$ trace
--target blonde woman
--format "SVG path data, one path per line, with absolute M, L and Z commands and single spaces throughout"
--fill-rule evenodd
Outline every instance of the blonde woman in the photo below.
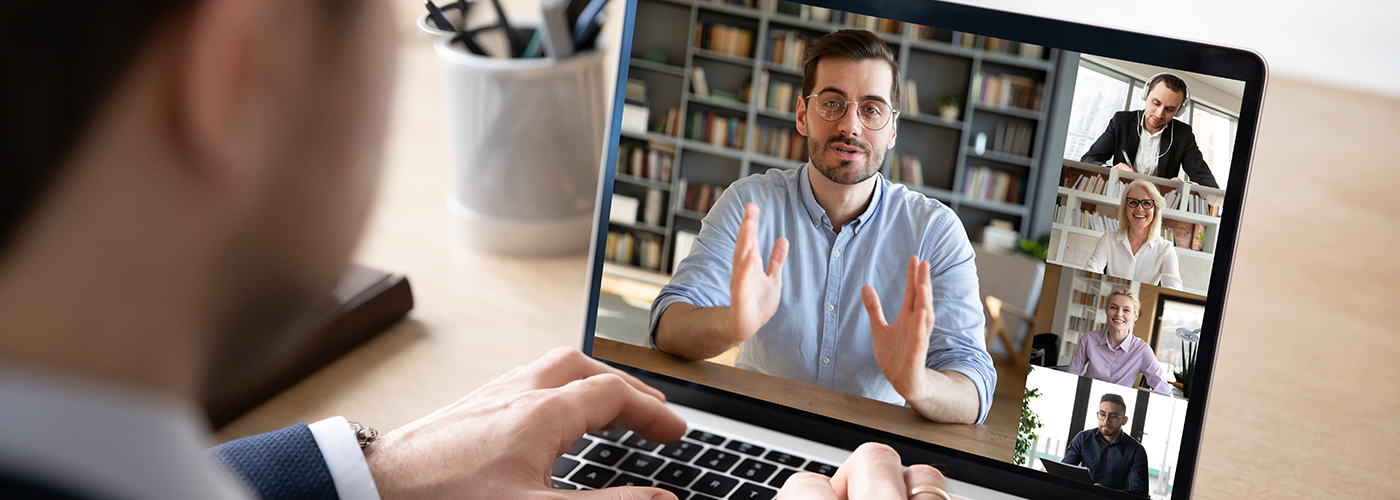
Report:
M 1089 271 L 1175 289 L 1182 289 L 1178 258 L 1173 244 L 1161 237 L 1161 211 L 1164 207 L 1164 200 L 1156 186 L 1140 178 L 1127 186 L 1121 199 L 1118 230 L 1104 232 L 1084 268 Z
M 1170 395 L 1170 387 L 1164 377 L 1164 373 L 1151 348 L 1144 340 L 1132 334 L 1133 326 L 1140 314 L 1140 301 L 1129 288 L 1116 288 L 1110 293 L 1106 310 L 1107 322 L 1106 328 L 1086 333 L 1079 339 L 1068 368 L 1070 373 L 1120 385 L 1132 387 L 1140 373 L 1144 378 L 1144 382 L 1158 394 Z

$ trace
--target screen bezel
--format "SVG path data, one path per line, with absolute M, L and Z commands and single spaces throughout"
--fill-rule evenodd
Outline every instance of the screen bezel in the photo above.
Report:
M 1030 43 L 1047 47 L 1245 81 L 1224 206 L 1212 269 L 1191 399 L 1185 419 L 1172 499 L 1188 499 L 1192 492 L 1230 279 L 1267 77 L 1267 66 L 1262 56 L 1252 51 L 964 5 L 934 1 L 869 3 L 853 0 L 802 0 L 798 3 Z M 669 400 L 690 407 L 850 450 L 867 441 L 879 441 L 891 445 L 910 463 L 937 463 L 947 476 L 1017 495 L 1041 498 L 1081 498 L 1086 494 L 1109 498 L 1133 497 L 1000 461 L 810 413 L 716 388 L 687 382 L 624 365 L 610 362 L 663 391 Z M 614 104 L 600 166 L 599 197 L 595 204 L 594 243 L 590 250 L 590 291 L 582 350 L 591 356 L 600 296 L 604 249 L 622 115 L 622 107 Z M 614 103 L 622 102 L 628 73 L 637 0 L 626 0 Z

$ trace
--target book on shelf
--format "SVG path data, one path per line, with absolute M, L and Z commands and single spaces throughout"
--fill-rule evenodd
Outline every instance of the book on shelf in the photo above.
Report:
M 914 186 L 924 186 L 923 171 L 920 159 L 916 156 L 911 154 L 892 151 L 890 154 L 890 179 L 894 181 Z
M 722 24 L 712 24 L 707 27 L 703 22 L 697 21 L 695 45 L 696 47 L 721 53 L 727 55 L 744 58 L 750 57 L 753 38 L 753 32 L 747 29 L 734 27 Z
M 654 133 L 671 136 L 678 136 L 681 128 L 680 117 L 680 110 L 676 107 L 671 107 L 657 122 L 656 127 L 652 130 Z
M 1181 191 L 1174 191 L 1164 200 L 1167 206 L 1184 212 L 1215 217 L 1219 217 L 1223 200 L 1221 196 L 1211 194 L 1203 196 L 1197 193 L 1193 193 L 1186 197 L 1181 196 Z
M 1203 247 L 1205 234 L 1205 226 L 1163 217 L 1162 222 L 1162 237 L 1178 247 L 1197 251 L 1201 251 Z
M 696 239 L 697 234 L 690 231 L 681 230 L 676 232 L 673 241 L 673 258 L 671 262 L 673 266 L 678 265 L 683 259 L 689 255 Z
M 991 146 L 992 150 L 1004 153 L 1021 156 L 1030 156 L 1034 130 L 1031 126 L 1023 123 L 1006 121 L 999 121 L 995 127 Z
M 1096 314 L 1086 314 L 1077 316 L 1072 315 L 1068 319 L 1068 326 L 1070 330 L 1081 332 L 1088 332 L 1102 329 L 1107 325 L 1103 322 L 1096 322 L 1095 319 Z
M 718 115 L 713 112 L 698 112 L 692 113 L 691 124 L 687 131 L 686 138 L 710 144 L 715 146 L 742 149 L 744 145 L 745 129 L 746 123 L 738 118 Z
M 613 194 L 609 215 L 609 221 L 628 225 L 635 224 L 640 202 L 635 198 L 618 194 Z
M 665 207 L 663 200 L 663 193 L 660 189 L 654 188 L 648 188 L 646 200 L 643 206 L 643 221 L 648 224 L 659 226 L 662 224 L 662 217 Z
M 695 94 L 702 98 L 706 98 L 710 97 L 710 92 L 708 84 L 706 80 L 704 68 L 696 65 L 691 71 L 691 79 L 692 89 Z
M 966 197 L 976 199 L 998 201 L 1015 204 L 1019 203 L 1021 194 L 1024 189 L 1022 177 L 985 166 L 975 166 L 965 169 L 961 194 Z
M 771 80 L 766 86 L 766 90 L 764 100 L 764 105 L 759 106 L 775 111 L 786 113 L 790 113 L 794 112 L 794 90 L 799 89 L 791 83 L 783 81 Z M 761 79 L 767 79 L 768 72 L 765 70 L 761 75 Z
M 757 107 L 761 109 L 767 107 L 767 98 L 770 76 L 768 70 L 762 70 L 759 75 L 757 81 L 750 86 L 749 93 L 749 100 Z
M 676 149 L 674 145 L 656 141 L 650 141 L 646 147 L 622 145 L 619 149 L 619 161 L 616 172 L 659 182 L 670 182 Z
M 647 105 L 647 86 L 646 81 L 628 78 L 625 89 L 621 129 L 641 133 L 645 133 L 648 128 L 650 111 Z
M 1072 303 L 1103 309 L 1107 307 L 1107 296 L 1089 291 L 1076 290 L 1072 290 L 1071 299 Z
M 684 209 L 690 210 L 701 213 L 707 213 L 712 206 L 714 201 L 724 192 L 725 188 L 721 186 L 706 184 L 689 183 L 686 179 L 682 179 L 681 184 L 685 196 L 683 206 Z
M 918 97 L 917 85 L 916 81 L 912 79 L 905 80 L 904 94 L 902 104 L 902 112 L 909 114 L 911 116 L 918 116 L 921 112 Z
M 806 161 L 806 138 L 789 127 L 765 127 L 761 126 L 755 152 L 787 160 L 801 162 Z
M 1055 222 L 1079 228 L 1102 232 L 1115 231 L 1119 229 L 1119 220 L 1115 217 L 1101 214 L 1091 209 L 1085 208 L 1076 209 L 1062 205 L 1057 205 L 1053 216 Z M 1093 204 L 1084 204 L 1093 208 Z
M 609 231 L 605 248 L 605 260 L 624 264 L 637 266 L 656 271 L 661 271 L 661 253 L 662 241 L 654 235 L 636 235 L 623 231 Z
M 817 37 L 809 36 L 793 29 L 775 29 L 770 31 L 768 39 L 768 48 L 765 61 L 788 68 L 801 69 L 809 45 L 816 42 Z
M 1112 198 L 1118 198 L 1121 194 L 1124 184 L 1122 183 L 1110 183 L 1107 176 L 1099 174 L 1075 174 L 1083 171 L 1071 170 L 1066 176 L 1066 180 L 1065 187 L 1084 192 L 1105 196 Z M 1077 175 L 1073 177 L 1070 175 Z
M 988 106 L 1014 108 L 1036 111 L 1040 111 L 1044 83 L 1024 76 L 1003 74 L 990 75 L 985 72 L 979 72 L 974 75 L 972 84 L 973 96 L 973 101 Z

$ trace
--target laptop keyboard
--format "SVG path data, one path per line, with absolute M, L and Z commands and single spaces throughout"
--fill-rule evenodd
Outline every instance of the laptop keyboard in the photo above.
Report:
M 833 476 L 836 466 L 693 428 L 678 442 L 665 444 L 653 443 L 624 429 L 615 428 L 585 436 L 573 444 L 566 454 L 555 461 L 552 473 L 552 486 L 556 489 L 596 489 L 615 486 L 645 486 L 662 488 L 675 493 L 680 500 L 767 500 L 776 497 L 778 490 L 790 476 L 800 471 L 808 471 Z

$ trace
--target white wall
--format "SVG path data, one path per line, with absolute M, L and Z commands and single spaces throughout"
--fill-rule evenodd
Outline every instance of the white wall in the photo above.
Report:
M 965 4 L 1225 45 L 1249 48 L 1263 55 L 1273 76 L 1284 76 L 1400 98 L 1400 28 L 1395 25 L 1400 19 L 1400 0 L 1335 0 L 1323 1 L 1275 0 L 1181 0 L 1157 2 L 1109 0 L 949 0 Z

